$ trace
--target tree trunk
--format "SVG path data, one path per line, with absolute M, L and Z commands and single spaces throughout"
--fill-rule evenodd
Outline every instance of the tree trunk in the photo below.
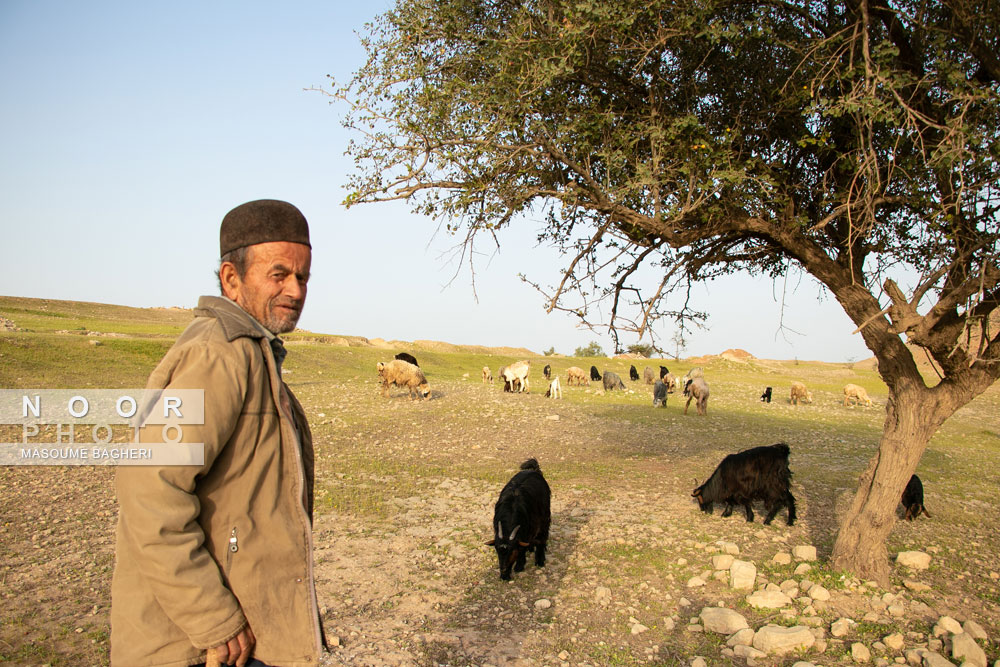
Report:
M 850 508 L 842 519 L 831 557 L 831 564 L 835 569 L 848 570 L 864 580 L 873 580 L 884 586 L 888 585 L 890 572 L 886 543 L 896 520 L 896 512 L 903 490 L 917 466 L 930 439 L 939 427 L 956 409 L 955 396 L 932 396 L 930 390 L 912 385 L 904 390 L 890 391 L 885 424 L 878 448 L 861 477 L 858 490 Z

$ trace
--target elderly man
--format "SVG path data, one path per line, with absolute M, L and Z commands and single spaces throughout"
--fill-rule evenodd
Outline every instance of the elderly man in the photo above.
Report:
M 148 388 L 204 389 L 204 425 L 183 427 L 184 442 L 204 442 L 203 466 L 121 467 L 116 477 L 119 514 L 112 593 L 111 664 L 126 667 L 145 665 L 193 665 L 200 662 L 246 665 L 316 665 L 320 660 L 323 642 L 313 578 L 311 523 L 313 488 L 313 456 L 310 432 L 301 406 L 280 378 L 285 349 L 276 335 L 294 330 L 305 300 L 311 254 L 307 221 L 298 209 L 285 201 L 261 200 L 244 204 L 227 213 L 221 224 L 219 281 L 224 297 L 201 296 L 193 320 L 149 377 Z M 144 442 L 161 439 L 159 428 L 154 434 L 140 436 Z

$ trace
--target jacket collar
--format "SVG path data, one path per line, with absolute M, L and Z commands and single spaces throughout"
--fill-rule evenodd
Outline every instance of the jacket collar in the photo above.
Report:
M 230 343 L 238 337 L 265 338 L 271 341 L 276 337 L 234 301 L 224 297 L 210 296 L 199 297 L 198 305 L 194 311 L 194 317 L 208 317 L 215 318 Z

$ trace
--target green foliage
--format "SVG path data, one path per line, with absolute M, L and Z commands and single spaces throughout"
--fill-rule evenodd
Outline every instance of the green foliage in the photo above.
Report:
M 597 341 L 593 341 L 586 346 L 576 348 L 574 355 L 576 357 L 604 357 L 605 355 L 600 345 Z
M 552 356 L 556 354 L 556 352 L 554 347 L 555 346 L 551 347 L 547 350 L 543 351 L 543 355 L 546 356 Z
M 349 149 L 358 164 L 345 204 L 405 198 L 421 213 L 442 217 L 449 232 L 462 233 L 470 247 L 482 231 L 493 242 L 495 231 L 536 210 L 546 212 L 539 240 L 568 254 L 564 277 L 555 288 L 541 288 L 549 308 L 572 312 L 588 322 L 602 300 L 612 301 L 609 326 L 618 349 L 618 326 L 643 334 L 662 318 L 699 319 L 687 297 L 691 282 L 738 270 L 780 276 L 794 261 L 832 290 L 859 323 L 881 308 L 875 294 L 889 268 L 908 269 L 944 294 L 956 289 L 989 312 L 998 298 L 1000 128 L 997 0 L 984 10 L 968 0 L 884 3 L 870 11 L 838 3 L 675 0 L 564 3 L 400 0 L 363 38 L 370 59 L 337 94 L 351 105 L 343 123 L 360 137 Z M 941 321 L 946 339 L 931 346 L 945 354 L 954 349 L 958 328 Z M 961 298 L 946 303 L 956 318 Z M 886 344 L 867 342 L 878 353 Z
M 627 346 L 627 352 L 635 354 L 639 354 L 647 358 L 651 358 L 656 352 L 652 344 L 643 344 L 637 343 Z

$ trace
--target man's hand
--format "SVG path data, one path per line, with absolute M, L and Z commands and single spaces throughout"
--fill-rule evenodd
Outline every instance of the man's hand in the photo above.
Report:
M 255 637 L 249 625 L 248 625 L 226 643 L 209 649 L 210 655 L 213 651 L 220 664 L 231 665 L 238 667 L 244 667 L 251 657 L 256 641 Z

